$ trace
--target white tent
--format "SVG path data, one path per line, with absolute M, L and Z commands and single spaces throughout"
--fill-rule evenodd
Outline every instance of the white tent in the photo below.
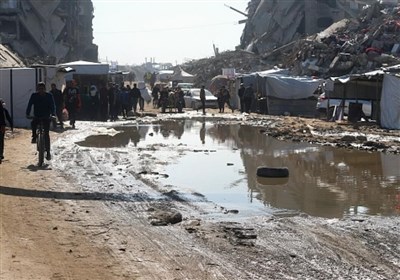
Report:
M 194 81 L 194 76 L 184 71 L 183 69 L 179 68 L 179 70 L 175 71 L 171 78 L 172 81 L 175 81 L 189 83 L 193 83 Z

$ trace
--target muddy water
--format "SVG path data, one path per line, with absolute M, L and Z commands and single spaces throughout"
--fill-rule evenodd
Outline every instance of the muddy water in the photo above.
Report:
M 124 147 L 131 143 L 138 147 L 144 147 L 161 142 L 172 147 L 183 146 L 187 147 L 187 152 L 175 162 L 167 166 L 165 171 L 170 177 L 161 179 L 160 183 L 173 186 L 178 190 L 201 193 L 209 200 L 229 210 L 238 210 L 242 214 L 249 214 L 255 212 L 267 212 L 284 211 L 303 212 L 310 215 L 330 218 L 351 215 L 400 215 L 400 156 L 341 149 L 324 146 L 316 146 L 305 143 L 296 143 L 279 141 L 263 134 L 257 128 L 241 125 L 229 125 L 207 122 L 183 120 L 163 122 L 157 125 L 115 127 L 117 134 L 89 136 L 85 141 L 77 144 L 82 146 L 103 148 Z M 256 171 L 259 166 L 284 167 L 289 168 L 289 178 L 257 178 Z

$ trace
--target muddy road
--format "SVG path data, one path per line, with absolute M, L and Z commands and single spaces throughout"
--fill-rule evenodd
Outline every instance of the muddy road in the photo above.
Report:
M 222 164 L 236 163 L 213 145 L 204 147 L 202 141 L 210 145 L 209 134 L 203 135 L 200 128 L 193 144 L 186 144 L 180 128 L 162 130 L 161 121 L 177 123 L 182 119 L 204 120 L 197 112 L 188 112 L 184 115 L 170 114 L 144 117 L 113 123 L 98 123 L 78 122 L 77 129 L 53 133 L 53 160 L 43 168 L 35 167 L 35 152 L 29 141 L 29 131 L 20 129 L 6 140 L 6 159 L 0 167 L 0 199 L 1 221 L 0 279 L 333 279 L 400 279 L 400 232 L 400 177 L 394 174 L 382 187 L 377 179 L 378 187 L 371 192 L 362 193 L 363 185 L 357 186 L 362 196 L 383 196 L 386 200 L 376 209 L 391 208 L 385 215 L 376 210 L 373 215 L 361 211 L 330 218 L 312 215 L 301 209 L 280 209 L 261 199 L 262 209 L 247 211 L 234 202 L 215 199 L 205 191 L 173 184 L 170 180 L 173 176 L 172 166 L 190 154 L 194 157 L 216 155 L 215 160 L 223 158 Z M 398 132 L 380 129 L 372 124 L 359 125 L 335 124 L 302 118 L 207 114 L 206 122 L 253 126 L 258 132 L 283 141 L 291 141 L 390 155 L 395 171 L 400 149 L 400 136 Z M 199 166 L 193 173 L 193 187 L 207 175 L 205 167 Z M 296 203 L 317 207 L 318 201 L 310 201 L 308 196 Z M 121 127 L 128 127 L 129 137 L 122 136 Z M 237 189 L 224 188 L 227 195 Z M 357 182 L 347 180 L 349 189 Z M 213 144 L 222 140 L 215 138 Z M 372 189 L 369 184 L 363 188 Z M 370 176 L 364 173 L 359 176 Z

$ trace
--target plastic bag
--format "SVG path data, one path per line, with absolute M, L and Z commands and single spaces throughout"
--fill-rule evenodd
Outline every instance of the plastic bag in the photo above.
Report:
M 62 117 L 63 121 L 65 121 L 69 120 L 69 114 L 67 109 L 65 107 L 62 112 Z

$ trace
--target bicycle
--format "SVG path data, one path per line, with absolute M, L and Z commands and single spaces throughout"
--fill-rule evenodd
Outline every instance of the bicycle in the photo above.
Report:
M 28 116 L 28 119 L 33 119 L 37 120 L 36 137 L 36 145 L 38 157 L 38 166 L 40 167 L 43 165 L 44 161 L 44 154 L 46 150 L 46 147 L 44 133 L 43 121 L 45 120 L 49 120 L 48 118 L 42 118 L 32 117 Z M 50 122 L 51 121 L 52 121 L 54 117 L 50 117 Z

